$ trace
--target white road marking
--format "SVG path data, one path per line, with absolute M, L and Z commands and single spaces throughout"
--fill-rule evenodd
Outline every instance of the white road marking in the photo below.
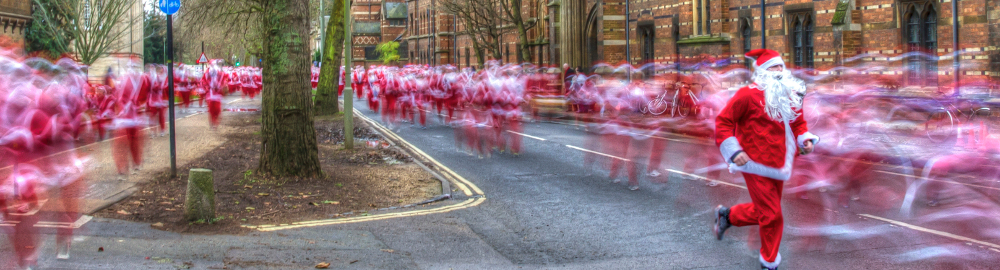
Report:
M 534 136 L 521 133 L 508 130 L 507 131 L 507 132 L 515 134 L 529 138 L 541 141 L 546 141 L 546 139 Z
M 578 150 L 591 153 L 600 155 L 625 161 L 629 161 L 631 160 L 627 159 L 611 155 L 598 152 L 578 147 L 570 145 L 564 145 L 567 147 Z
M 951 233 L 940 231 L 935 230 L 914 225 L 902 222 L 880 217 L 867 214 L 859 214 L 859 216 L 878 220 L 892 224 L 898 226 L 908 228 L 914 230 L 933 234 L 944 237 L 950 238 L 956 240 L 968 242 L 990 247 L 994 249 L 1000 249 L 1000 245 L 957 235 Z
M 727 182 L 719 180 L 714 180 L 709 178 L 696 175 L 676 170 L 670 169 L 666 171 L 670 172 L 688 176 L 697 178 L 702 179 L 708 181 L 714 181 L 714 182 L 734 187 L 745 189 L 748 187 L 740 185 Z
M 878 170 L 874 170 L 877 172 L 887 174 L 907 177 L 908 176 L 913 178 L 926 180 L 940 182 L 955 184 L 982 188 L 996 190 L 1000 190 L 1000 188 L 996 188 L 992 187 L 979 185 L 963 183 L 959 182 L 944 180 L 940 180 L 922 177 L 923 176 L 910 175 Z

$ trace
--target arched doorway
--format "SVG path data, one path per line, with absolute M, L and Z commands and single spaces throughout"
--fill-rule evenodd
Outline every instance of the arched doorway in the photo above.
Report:
M 601 6 L 600 1 L 591 7 L 587 20 L 587 30 L 585 33 L 586 54 L 585 52 L 586 59 L 584 63 L 591 66 L 602 59 L 599 50 L 600 44 L 598 38 L 599 32 L 599 23 L 600 19 L 598 10 Z

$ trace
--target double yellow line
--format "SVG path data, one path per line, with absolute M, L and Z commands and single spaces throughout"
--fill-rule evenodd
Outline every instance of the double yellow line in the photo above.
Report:
M 374 215 L 357 217 L 331 219 L 297 222 L 287 224 L 265 225 L 252 226 L 246 225 L 242 227 L 254 229 L 261 231 L 274 231 L 310 227 L 354 223 L 424 215 L 443 213 L 477 206 L 486 200 L 484 192 L 474 184 L 442 164 L 435 159 L 396 134 L 390 130 L 382 126 L 355 109 L 355 115 L 361 118 L 365 121 L 372 127 L 393 141 L 401 143 L 406 148 L 412 152 L 433 165 L 440 170 L 443 177 L 463 192 L 466 196 L 471 197 L 459 203 L 436 208 Z

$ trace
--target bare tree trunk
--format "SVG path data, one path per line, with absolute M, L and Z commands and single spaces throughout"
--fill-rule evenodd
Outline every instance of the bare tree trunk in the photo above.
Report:
M 523 63 L 529 61 L 531 58 L 530 53 L 528 49 L 528 44 L 529 40 L 527 34 L 527 30 L 525 24 L 519 21 L 515 24 L 518 31 L 518 45 L 521 51 L 517 54 L 518 62 Z
M 262 104 L 262 143 L 258 172 L 278 176 L 315 177 L 323 174 L 318 158 L 318 151 L 312 111 L 310 76 L 310 58 L 308 40 L 309 35 L 308 0 L 275 0 L 270 3 L 269 9 L 262 14 L 263 18 L 263 66 L 262 73 L 263 81 Z
M 340 78 L 340 69 L 344 54 L 345 31 L 344 16 L 344 0 L 335 0 L 331 9 L 330 19 L 328 23 L 323 46 L 323 56 L 322 63 L 315 101 L 316 110 L 314 115 L 331 115 L 340 112 L 338 102 L 338 89 Z

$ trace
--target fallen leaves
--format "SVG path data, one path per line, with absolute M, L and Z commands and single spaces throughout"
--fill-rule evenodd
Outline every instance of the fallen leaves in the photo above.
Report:
M 256 195 L 261 196 L 268 196 L 271 194 L 267 193 L 259 193 Z
M 338 205 L 341 203 L 338 201 L 334 201 L 326 200 L 321 203 L 326 204 Z
M 150 225 L 153 227 L 155 227 L 160 228 L 164 226 L 164 224 L 162 222 L 158 222 Z
M 130 215 L 131 213 L 127 211 L 123 210 L 120 210 L 115 213 L 125 215 Z
M 394 253 L 395 251 L 391 249 L 381 249 L 381 251 L 389 253 Z
M 320 269 L 324 269 L 329 268 L 330 264 L 330 263 L 325 262 L 321 262 L 317 264 L 316 264 L 315 268 Z

